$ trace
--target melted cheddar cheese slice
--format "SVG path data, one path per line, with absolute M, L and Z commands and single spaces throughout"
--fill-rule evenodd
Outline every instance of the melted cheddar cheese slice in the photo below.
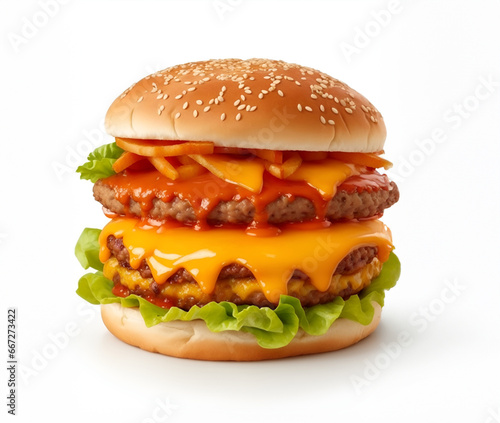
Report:
M 361 174 L 355 165 L 345 163 L 337 160 L 330 159 L 327 159 L 315 162 L 303 162 L 299 168 L 291 175 L 286 179 L 296 181 L 305 181 L 311 186 L 317 189 L 324 198 L 330 199 L 336 194 L 337 186 L 344 182 L 348 177 Z
M 374 246 L 378 248 L 378 260 L 385 262 L 393 248 L 390 230 L 381 222 L 377 220 L 336 223 L 327 228 L 312 230 L 288 229 L 274 237 L 254 237 L 246 235 L 244 231 L 237 229 L 218 228 L 213 230 L 197 231 L 188 227 L 151 226 L 132 218 L 114 218 L 102 231 L 100 237 L 100 259 L 104 264 L 110 257 L 110 252 L 106 245 L 107 238 L 111 235 L 121 238 L 130 255 L 130 266 L 136 270 L 145 259 L 151 269 L 154 280 L 160 285 L 181 268 L 185 268 L 197 282 L 203 292 L 212 293 L 219 274 L 222 268 L 233 263 L 238 263 L 248 268 L 254 275 L 266 297 L 271 303 L 277 303 L 281 294 L 287 294 L 287 285 L 295 269 L 301 270 L 309 276 L 313 286 L 320 291 L 325 291 L 329 288 L 334 271 L 342 259 L 352 251 L 363 246 Z

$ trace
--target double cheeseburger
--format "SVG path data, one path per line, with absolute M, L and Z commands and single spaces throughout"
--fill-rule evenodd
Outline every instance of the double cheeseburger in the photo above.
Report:
M 94 196 L 111 220 L 102 230 L 85 228 L 75 249 L 82 266 L 97 270 L 81 277 L 77 293 L 92 304 L 101 304 L 103 322 L 114 335 L 129 344 L 171 356 L 208 360 L 260 360 L 336 350 L 356 343 L 374 331 L 379 322 L 385 291 L 393 287 L 399 276 L 399 263 L 394 253 L 390 230 L 378 219 L 399 198 L 398 188 L 383 172 L 391 164 L 381 156 L 387 131 L 380 113 L 366 98 L 340 81 L 314 69 L 281 61 L 225 59 L 190 63 L 174 66 L 146 77 L 123 92 L 110 107 L 106 117 L 106 129 L 116 142 L 97 148 L 78 170 L 82 178 L 94 181 Z

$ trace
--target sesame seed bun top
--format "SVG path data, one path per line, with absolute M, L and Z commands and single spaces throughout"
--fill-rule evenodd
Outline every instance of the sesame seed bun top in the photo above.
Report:
M 342 82 L 314 69 L 281 61 L 261 59 L 223 59 L 188 63 L 171 67 L 148 76 L 133 85 L 114 101 L 106 115 L 106 128 L 109 134 L 116 137 L 159 140 L 213 141 L 217 146 L 283 150 L 373 152 L 382 150 L 386 135 L 386 128 L 381 114 L 366 98 Z

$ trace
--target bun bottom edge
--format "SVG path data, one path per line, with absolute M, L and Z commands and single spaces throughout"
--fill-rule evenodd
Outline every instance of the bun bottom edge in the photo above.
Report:
M 345 348 L 354 344 L 365 338 L 373 332 L 379 324 L 381 316 L 381 308 L 378 303 L 372 302 L 374 309 L 374 316 L 371 323 L 365 326 L 359 323 L 343 318 L 337 319 L 324 335 L 309 335 L 300 328 L 294 339 L 286 346 L 275 349 L 268 349 L 260 347 L 252 334 L 236 331 L 211 332 L 202 320 L 197 320 L 188 322 L 178 321 L 164 322 L 149 328 L 145 324 L 138 308 L 126 308 L 117 303 L 101 305 L 101 316 L 106 327 L 113 335 L 124 342 L 148 351 L 174 357 L 214 361 L 255 361 L 281 358 L 334 351 Z

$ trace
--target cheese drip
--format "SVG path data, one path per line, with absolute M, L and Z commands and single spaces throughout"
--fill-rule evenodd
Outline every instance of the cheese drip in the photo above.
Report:
M 336 223 L 327 228 L 312 230 L 289 229 L 274 237 L 251 237 L 238 229 L 219 228 L 205 231 L 197 231 L 187 227 L 178 227 L 152 226 L 132 218 L 114 218 L 102 231 L 100 237 L 100 259 L 104 264 L 110 257 L 110 251 L 107 247 L 107 238 L 111 235 L 121 238 L 130 255 L 130 266 L 136 270 L 145 259 L 151 270 L 154 280 L 161 285 L 181 268 L 185 268 L 193 277 L 205 293 L 212 293 L 219 274 L 223 267 L 235 263 L 245 266 L 252 272 L 266 297 L 271 303 L 278 303 L 280 295 L 287 294 L 287 285 L 295 269 L 301 270 L 309 276 L 312 285 L 317 289 L 324 292 L 329 288 L 332 276 L 340 261 L 352 251 L 363 246 L 374 246 L 378 248 L 378 260 L 385 262 L 393 248 L 390 230 L 381 222 L 376 220 Z

